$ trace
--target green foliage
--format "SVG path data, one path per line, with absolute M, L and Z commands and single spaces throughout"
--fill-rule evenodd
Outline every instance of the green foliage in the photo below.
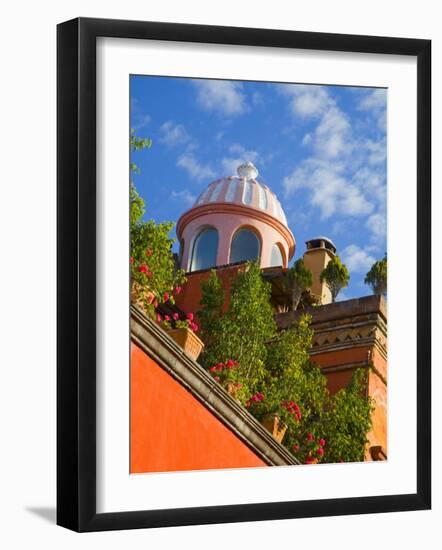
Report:
M 200 337 L 205 343 L 205 347 L 202 355 L 199 362 L 207 366 L 213 365 L 219 361 L 220 345 L 219 335 L 222 334 L 222 326 L 223 306 L 225 297 L 223 288 L 220 280 L 217 275 L 215 270 L 211 270 L 209 279 L 201 283 L 202 298 L 199 304 L 203 307 L 197 313 L 200 324 Z
M 354 373 L 350 384 L 345 388 L 340 390 L 328 400 L 326 411 L 323 417 L 323 433 L 328 442 L 327 453 L 327 462 L 355 462 L 364 460 L 364 449 L 367 441 L 366 436 L 372 425 L 371 418 L 374 407 L 374 400 L 367 396 L 367 370 L 358 368 Z
M 140 138 L 136 136 L 134 131 L 135 130 L 131 129 L 130 142 L 130 146 L 131 152 L 140 151 L 149 148 L 151 148 L 152 144 L 152 139 L 148 138 Z M 130 166 L 131 172 L 138 174 L 141 173 L 137 165 L 131 161 Z
M 300 301 L 303 292 L 312 285 L 312 273 L 310 269 L 306 267 L 302 258 L 299 258 L 286 273 L 284 284 L 286 288 L 290 291 L 292 300 L 292 310 L 296 310 Z
M 341 289 L 347 287 L 350 276 L 347 268 L 341 261 L 337 254 L 327 265 L 320 275 L 320 281 L 326 283 L 331 293 L 333 302 L 335 302 L 338 295 Z
M 366 437 L 371 425 L 372 401 L 367 399 L 365 372 L 356 373 L 350 385 L 333 396 L 328 391 L 325 378 L 320 368 L 310 361 L 309 353 L 312 343 L 313 332 L 310 327 L 311 316 L 301 315 L 297 322 L 284 331 L 277 332 L 270 307 L 270 288 L 262 279 L 260 270 L 256 264 L 249 264 L 246 270 L 238 274 L 232 288 L 231 301 L 227 312 L 223 315 L 222 310 L 224 295 L 221 283 L 214 270 L 202 287 L 201 310 L 198 314 L 201 324 L 201 336 L 206 345 L 201 362 L 217 380 L 259 420 L 268 414 L 276 414 L 287 428 L 283 443 L 301 462 L 308 463 L 363 460 Z
M 375 262 L 367 274 L 364 280 L 365 284 L 369 285 L 372 289 L 373 293 L 377 295 L 386 295 L 387 291 L 387 256 L 386 253 L 383 259 Z
M 232 285 L 230 302 L 228 310 L 223 316 L 220 307 L 221 299 L 220 284 L 215 273 L 211 275 L 208 284 L 202 286 L 202 299 L 201 304 L 209 311 L 197 313 L 201 323 L 201 335 L 206 345 L 201 361 L 204 366 L 211 367 L 218 363 L 224 363 L 230 359 L 238 362 L 239 366 L 235 371 L 235 380 L 242 383 L 241 395 L 243 403 L 247 396 L 257 391 L 263 382 L 267 357 L 267 342 L 276 334 L 276 327 L 270 302 L 271 285 L 263 280 L 259 266 L 255 263 L 248 263 L 245 269 L 239 273 Z
M 149 316 L 154 317 L 155 308 L 160 302 L 169 300 L 173 301 L 173 291 L 185 281 L 183 270 L 176 270 L 172 249 L 173 244 L 175 240 L 170 238 L 169 233 L 175 225 L 171 222 L 167 222 L 156 224 L 153 220 L 143 221 L 143 217 L 145 213 L 145 203 L 136 190 L 135 185 L 131 181 L 130 186 L 130 209 L 131 273 L 132 295 L 133 300 L 141 306 Z M 151 146 L 151 140 L 137 138 L 132 131 L 131 136 L 131 151 L 139 151 Z M 136 165 L 131 164 L 132 171 L 137 171 Z
M 298 305 L 298 309 L 304 309 L 308 307 L 312 307 L 320 305 L 320 297 L 313 294 L 310 289 L 307 289 L 302 292 L 300 300 Z

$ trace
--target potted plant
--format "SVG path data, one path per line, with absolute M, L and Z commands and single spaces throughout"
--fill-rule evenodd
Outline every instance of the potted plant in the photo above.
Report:
M 162 316 L 158 312 L 157 317 L 157 322 L 165 329 L 168 334 L 193 360 L 197 359 L 204 347 L 204 343 L 202 341 L 196 334 L 199 327 L 194 321 L 194 317 L 193 313 L 188 313 L 185 320 L 180 319 L 179 313 L 174 313 L 171 318 L 169 315 Z
M 240 398 L 242 393 L 241 388 L 243 388 L 243 384 L 238 379 L 238 374 L 239 363 L 232 359 L 228 359 L 227 361 L 218 363 L 210 367 L 209 371 L 215 380 L 221 384 L 224 388 L 236 401 L 241 402 Z

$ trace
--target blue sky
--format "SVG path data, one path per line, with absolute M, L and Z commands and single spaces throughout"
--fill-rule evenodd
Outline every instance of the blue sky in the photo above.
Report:
M 383 89 L 308 85 L 141 76 L 131 76 L 131 125 L 138 137 L 150 137 L 153 142 L 151 150 L 133 153 L 133 160 L 141 169 L 134 179 L 138 191 L 146 201 L 148 218 L 156 221 L 177 220 L 210 182 L 222 176 L 236 175 L 236 166 L 250 159 L 260 171 L 259 178 L 275 192 L 280 200 L 297 243 L 294 260 L 301 257 L 305 249 L 305 240 L 323 234 L 333 240 L 343 261 L 347 264 L 351 275 L 350 284 L 338 298 L 345 299 L 369 294 L 370 290 L 363 282 L 364 276 L 374 261 L 383 257 L 386 250 L 386 125 L 387 91 Z

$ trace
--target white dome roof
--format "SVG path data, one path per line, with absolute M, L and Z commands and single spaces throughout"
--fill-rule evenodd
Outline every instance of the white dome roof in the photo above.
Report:
M 250 161 L 239 166 L 237 170 L 239 176 L 234 176 L 224 177 L 213 182 L 201 193 L 193 207 L 214 203 L 232 203 L 253 208 L 265 212 L 278 220 L 287 227 L 287 219 L 280 203 L 275 194 L 264 184 L 257 181 L 258 171 Z

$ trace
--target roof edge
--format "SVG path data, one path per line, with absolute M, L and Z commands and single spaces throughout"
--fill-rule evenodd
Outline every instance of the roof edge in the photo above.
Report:
M 277 442 L 265 428 L 237 402 L 197 363 L 187 356 L 183 350 L 169 337 L 165 331 L 150 319 L 135 306 L 131 306 L 131 340 L 155 361 L 207 408 L 262 460 L 270 466 L 293 465 L 300 463 L 284 446 Z

